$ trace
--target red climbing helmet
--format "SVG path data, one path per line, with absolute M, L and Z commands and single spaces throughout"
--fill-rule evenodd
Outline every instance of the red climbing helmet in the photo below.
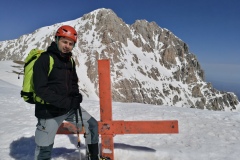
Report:
M 64 25 L 60 27 L 57 31 L 55 36 L 62 37 L 66 37 L 72 39 L 76 44 L 77 38 L 77 34 L 76 30 L 72 27 L 68 25 Z

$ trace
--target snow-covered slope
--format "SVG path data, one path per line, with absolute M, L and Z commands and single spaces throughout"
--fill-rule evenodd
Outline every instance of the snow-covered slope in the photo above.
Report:
M 202 110 L 192 108 L 164 106 L 135 103 L 125 103 L 113 102 L 113 120 L 179 120 L 179 134 L 175 134 L 169 135 L 165 134 L 159 135 L 155 134 L 145 135 L 138 134 L 130 135 L 117 135 L 114 137 L 115 147 L 115 160 L 237 160 L 240 155 L 239 149 L 240 145 L 239 132 L 240 134 L 240 118 L 239 113 L 233 112 L 229 112 Z M 10 61 L 0 61 L 0 90 L 0 102 L 1 106 L 0 115 L 1 134 L 0 139 L 1 144 L 0 149 L 1 160 L 32 160 L 34 155 L 34 150 L 35 146 L 34 137 L 35 127 L 37 122 L 34 116 L 34 106 L 26 103 L 20 98 L 21 83 L 16 74 L 11 73 L 13 63 Z M 53 160 L 76 160 L 80 156 L 76 146 L 77 142 L 77 135 L 57 135 L 55 141 L 53 152 Z M 98 120 L 100 119 L 99 100 L 92 100 L 85 98 L 81 105 Z M 85 155 L 84 137 L 81 137 L 82 145 L 81 143 L 82 156 Z
M 28 52 L 33 48 L 46 49 L 53 39 L 56 29 L 63 24 L 72 25 L 78 31 L 78 42 L 73 51 L 75 60 L 77 64 L 77 70 L 80 82 L 79 83 L 82 93 L 90 98 L 95 99 L 98 97 L 98 85 L 97 60 L 107 58 L 111 60 L 112 95 L 113 101 L 120 102 L 134 102 L 152 104 L 215 110 L 239 110 L 240 106 L 239 102 L 235 94 L 230 92 L 221 92 L 214 89 L 210 83 L 204 81 L 204 73 L 195 55 L 189 52 L 187 44 L 185 43 L 170 31 L 160 27 L 154 22 L 148 22 L 144 20 L 138 20 L 132 25 L 127 24 L 110 9 L 99 9 L 84 15 L 78 19 L 49 26 L 43 27 L 30 34 L 22 36 L 18 39 L 0 42 L 0 60 L 22 60 L 26 57 Z

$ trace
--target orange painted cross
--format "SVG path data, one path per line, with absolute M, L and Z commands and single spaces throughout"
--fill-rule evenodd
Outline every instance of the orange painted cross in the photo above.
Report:
M 114 160 L 114 146 L 113 137 L 118 134 L 171 134 L 178 133 L 178 120 L 168 120 L 146 121 L 136 121 L 112 120 L 112 98 L 111 87 L 110 66 L 110 62 L 107 58 L 103 60 L 98 60 L 99 87 L 100 107 L 100 121 L 98 122 L 99 128 L 99 134 L 101 134 L 101 153 L 103 157 L 108 157 L 112 160 Z M 76 133 L 76 127 L 73 125 L 68 123 L 64 123 L 59 127 L 58 134 L 72 134 Z

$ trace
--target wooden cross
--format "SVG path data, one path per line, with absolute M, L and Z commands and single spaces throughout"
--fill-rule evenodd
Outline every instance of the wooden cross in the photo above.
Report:
M 110 62 L 107 58 L 103 60 L 98 60 L 98 64 L 99 86 L 100 110 L 100 120 L 98 123 L 99 130 L 98 131 L 101 136 L 101 153 L 103 157 L 108 157 L 112 160 L 114 160 L 114 146 L 113 137 L 118 134 L 171 134 L 178 133 L 178 120 L 168 120 L 146 121 L 132 121 L 116 120 L 112 120 L 112 98 L 111 87 L 110 66 Z M 76 134 L 76 128 L 74 125 L 64 122 L 59 128 L 57 134 Z M 146 115 L 147 117 L 147 112 Z

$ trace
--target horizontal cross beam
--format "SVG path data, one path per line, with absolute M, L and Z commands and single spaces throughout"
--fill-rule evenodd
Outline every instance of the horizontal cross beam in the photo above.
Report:
M 158 121 L 112 121 L 98 122 L 98 124 L 99 128 L 98 133 L 102 135 L 106 135 L 125 134 L 171 134 L 178 133 L 178 121 L 174 120 L 166 120 L 164 121 L 160 120 Z M 75 134 L 77 133 L 77 129 L 75 124 L 74 124 L 66 122 L 62 123 L 58 130 L 57 134 Z M 79 130 L 81 134 L 82 132 L 83 131 Z

